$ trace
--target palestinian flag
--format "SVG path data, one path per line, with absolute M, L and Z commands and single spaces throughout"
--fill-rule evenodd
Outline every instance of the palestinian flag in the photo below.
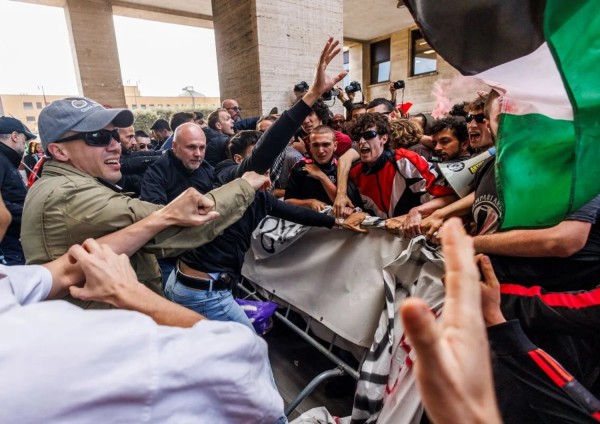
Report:
M 447 1 L 425 0 L 405 0 L 406 4 L 430 45 L 447 61 L 464 75 L 476 76 L 505 94 L 497 140 L 496 178 L 504 213 L 501 229 L 553 226 L 600 193 L 600 0 L 463 0 Z

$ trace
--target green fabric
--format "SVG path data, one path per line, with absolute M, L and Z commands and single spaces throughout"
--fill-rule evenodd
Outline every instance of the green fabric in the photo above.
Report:
M 574 122 L 556 121 L 536 115 L 515 116 L 503 115 L 498 141 L 498 153 L 497 172 L 500 195 L 504 210 L 502 229 L 529 227 L 552 226 L 563 220 L 567 214 L 576 210 L 600 192 L 600 79 L 598 71 L 600 62 L 600 0 L 547 0 L 544 18 L 545 37 L 560 72 L 574 112 Z

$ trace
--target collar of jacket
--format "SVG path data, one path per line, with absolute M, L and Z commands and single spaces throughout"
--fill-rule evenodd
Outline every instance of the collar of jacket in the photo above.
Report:
M 53 159 L 48 159 L 44 166 L 41 179 L 58 176 L 69 175 L 75 175 L 96 180 L 101 184 L 116 192 L 122 193 L 123 189 L 117 185 L 109 182 L 100 178 L 94 177 L 82 171 L 67 163 L 58 161 Z
M 365 163 L 362 163 L 362 171 L 365 175 L 369 175 L 374 174 L 381 170 L 389 160 L 392 160 L 394 152 L 387 149 L 383 151 L 383 152 L 373 165 L 371 166 Z
M 16 168 L 18 167 L 22 159 L 22 156 L 16 151 L 3 143 L 0 143 L 0 154 L 3 154 L 14 166 Z

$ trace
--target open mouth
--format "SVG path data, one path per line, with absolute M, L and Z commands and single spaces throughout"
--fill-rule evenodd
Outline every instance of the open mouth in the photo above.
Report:
M 360 147 L 360 153 L 363 154 L 367 154 L 371 152 L 371 148 L 366 146 L 362 146 L 364 147 Z
M 118 159 L 109 159 L 104 161 L 105 164 L 113 166 L 118 165 L 120 166 L 120 163 Z

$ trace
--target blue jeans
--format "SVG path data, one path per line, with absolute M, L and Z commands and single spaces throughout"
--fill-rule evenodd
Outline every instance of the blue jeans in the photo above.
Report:
M 170 300 L 178 304 L 195 311 L 212 320 L 225 321 L 234 321 L 245 325 L 255 331 L 250 321 L 240 306 L 236 303 L 230 290 L 206 291 L 189 288 L 177 280 L 175 269 L 168 278 L 164 291 L 165 296 Z

